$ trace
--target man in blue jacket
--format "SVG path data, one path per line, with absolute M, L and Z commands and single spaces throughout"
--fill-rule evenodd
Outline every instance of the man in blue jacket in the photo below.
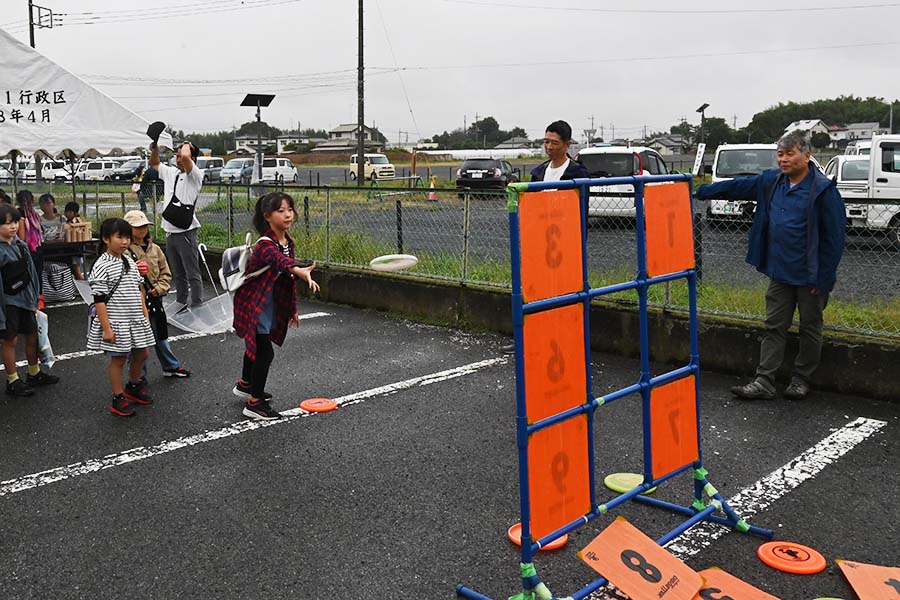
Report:
M 531 181 L 552 181 L 569 180 L 579 178 L 588 178 L 589 174 L 586 168 L 579 162 L 569 157 L 568 152 L 572 142 L 572 128 L 566 121 L 558 120 L 547 126 L 543 142 L 545 151 L 550 159 L 531 170 Z
M 756 200 L 756 211 L 750 233 L 746 261 L 770 279 L 766 295 L 765 335 L 762 341 L 755 379 L 746 385 L 733 387 L 731 392 L 742 399 L 773 399 L 775 395 L 775 375 L 783 361 L 787 334 L 796 308 L 800 314 L 799 351 L 793 365 L 791 380 L 783 395 L 790 399 L 804 399 L 809 392 L 811 378 L 820 361 L 822 344 L 823 313 L 836 280 L 836 272 L 843 253 L 845 230 L 845 208 L 835 182 L 824 176 L 810 161 L 809 142 L 801 136 L 790 134 L 778 140 L 778 169 L 768 170 L 757 176 L 739 178 L 698 187 L 695 194 L 698 199 Z

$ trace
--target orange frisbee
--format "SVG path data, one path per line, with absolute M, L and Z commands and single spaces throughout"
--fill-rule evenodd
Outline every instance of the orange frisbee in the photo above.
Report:
M 336 402 L 328 398 L 311 398 L 301 402 L 299 406 L 302 409 L 308 412 L 327 412 L 335 410 L 338 406 Z
M 521 523 L 516 523 L 508 529 L 507 534 L 510 541 L 517 545 L 521 546 Z M 568 540 L 567 534 L 565 534 L 541 547 L 541 550 L 552 550 L 560 548 L 566 544 Z
M 762 544 L 757 551 L 757 555 L 766 565 L 781 571 L 794 574 L 814 574 L 823 571 L 826 567 L 826 560 L 820 553 L 813 549 L 796 543 L 783 541 L 773 541 Z

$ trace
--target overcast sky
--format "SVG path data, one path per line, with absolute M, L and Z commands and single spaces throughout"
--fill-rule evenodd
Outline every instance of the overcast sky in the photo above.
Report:
M 682 118 L 699 122 L 695 109 L 708 101 L 707 116 L 720 116 L 740 127 L 766 107 L 789 100 L 804 101 L 847 94 L 900 98 L 898 70 L 900 2 L 872 0 L 828 0 L 813 2 L 699 0 L 602 2 L 598 0 L 365 0 L 366 124 L 375 123 L 389 139 L 429 137 L 491 114 L 504 129 L 523 126 L 531 137 L 539 137 L 548 122 L 562 117 L 579 133 L 593 124 L 606 137 L 639 137 L 642 129 L 665 130 Z M 253 118 L 255 110 L 237 106 L 247 91 L 278 95 L 262 119 L 279 128 L 326 128 L 356 122 L 357 0 L 139 0 L 37 0 L 64 15 L 62 28 L 36 30 L 36 48 L 149 120 L 162 120 L 185 132 L 229 129 Z M 0 25 L 27 43 L 27 0 L 1 0 Z M 156 80 L 151 84 L 136 82 L 135 77 Z

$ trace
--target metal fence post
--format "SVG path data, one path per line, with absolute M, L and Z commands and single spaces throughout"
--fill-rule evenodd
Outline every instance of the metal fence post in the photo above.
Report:
M 331 221 L 330 188 L 326 188 L 326 204 L 325 227 L 326 237 L 325 260 L 326 264 L 330 262 L 330 245 Z
M 402 223 L 402 202 L 399 198 L 396 201 L 396 216 L 397 238 L 397 243 L 398 253 L 403 253 L 403 246 Z
M 464 195 L 464 211 L 463 244 L 463 258 L 461 280 L 463 282 L 467 281 L 468 273 L 468 245 L 469 237 L 470 215 L 470 195 L 467 191 Z
M 703 275 L 703 231 L 705 219 L 702 213 L 696 213 L 693 224 L 694 234 L 694 251 L 695 265 L 697 284 L 702 283 Z
M 228 245 L 229 247 L 233 245 L 234 223 L 233 200 L 233 187 L 229 184 L 226 188 L 226 221 Z
M 125 194 L 124 192 L 120 192 L 121 205 L 123 213 L 123 215 L 126 211 L 125 200 Z
M 310 236 L 310 229 L 309 206 L 309 198 L 306 194 L 303 199 L 303 212 L 305 229 L 306 237 L 309 238 Z
M 95 182 L 95 216 L 97 219 L 98 225 L 98 229 L 100 221 L 101 223 L 100 216 L 99 207 L 100 201 L 99 182 Z

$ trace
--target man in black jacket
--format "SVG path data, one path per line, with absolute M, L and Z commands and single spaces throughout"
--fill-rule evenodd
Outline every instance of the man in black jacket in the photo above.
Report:
M 548 125 L 543 142 L 545 151 L 550 159 L 539 165 L 531 171 L 531 181 L 552 181 L 569 180 L 579 178 L 589 178 L 589 174 L 586 168 L 579 162 L 569 157 L 568 152 L 572 142 L 571 136 L 572 132 L 571 126 L 565 121 L 559 120 Z

